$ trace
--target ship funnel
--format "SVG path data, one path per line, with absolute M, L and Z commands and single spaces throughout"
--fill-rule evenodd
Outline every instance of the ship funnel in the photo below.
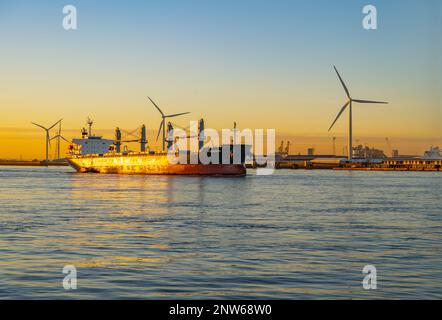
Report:
M 204 146 L 205 139 L 204 132 L 204 119 L 200 119 L 199 121 L 199 125 L 198 132 L 199 142 L 198 147 L 199 145 L 199 152 Z
M 115 138 L 116 152 L 119 153 L 121 152 L 121 132 L 119 128 L 117 127 L 115 131 Z
M 145 125 L 142 125 L 140 135 L 141 138 L 140 143 L 140 150 L 141 152 L 145 152 L 146 150 L 147 139 L 146 136 L 146 129 Z

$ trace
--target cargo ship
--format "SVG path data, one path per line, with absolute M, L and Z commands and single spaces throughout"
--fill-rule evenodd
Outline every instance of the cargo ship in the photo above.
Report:
M 127 174 L 164 175 L 221 176 L 242 176 L 246 175 L 246 169 L 244 164 L 170 164 L 167 154 L 159 153 L 147 154 L 136 153 L 126 154 L 87 155 L 72 156 L 67 159 L 68 163 L 78 172 L 86 173 Z
M 147 151 L 146 129 L 144 124 L 141 128 L 140 139 L 136 141 L 141 143 L 141 152 L 121 151 L 121 129 L 116 128 L 115 140 L 103 139 L 103 137 L 92 134 L 92 121 L 88 119 L 89 130 L 82 129 L 82 139 L 73 139 L 73 143 L 70 147 L 70 154 L 67 158 L 68 164 L 78 172 L 85 173 L 120 174 L 168 175 L 209 176 L 246 176 L 245 162 L 250 152 L 250 146 L 244 145 L 231 145 L 210 148 L 205 151 L 212 155 L 212 159 L 217 159 L 216 163 L 205 164 L 200 161 L 199 154 L 184 150 L 174 150 L 173 154 L 181 159 L 186 158 L 185 163 L 173 163 L 176 161 L 170 161 L 170 152 L 164 151 Z M 199 121 L 198 146 L 201 151 L 204 147 L 204 140 L 203 136 L 204 120 Z M 167 130 L 172 137 L 166 139 L 168 150 L 172 147 L 173 127 L 169 121 Z M 223 162 L 222 155 L 227 146 L 229 153 L 229 158 Z M 240 156 L 234 152 L 241 152 Z M 193 161 L 189 160 L 193 157 Z

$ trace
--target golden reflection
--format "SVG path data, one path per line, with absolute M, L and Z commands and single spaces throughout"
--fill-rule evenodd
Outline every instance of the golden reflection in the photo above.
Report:
M 121 215 L 132 215 L 135 213 L 144 212 L 147 208 L 150 214 L 161 214 L 166 213 L 165 208 L 154 204 L 166 203 L 171 200 L 165 190 L 171 190 L 171 177 L 161 176 L 110 175 L 88 174 L 73 173 L 71 176 L 71 191 L 72 199 L 77 203 L 99 202 L 102 207 L 106 209 L 110 209 L 109 212 L 115 213 L 115 209 L 119 209 L 117 213 Z M 125 206 L 120 205 L 123 201 Z
M 167 262 L 167 259 L 163 258 L 141 257 L 119 256 L 112 256 L 110 257 L 106 257 L 93 259 L 89 259 L 81 261 L 76 262 L 75 265 L 79 267 L 101 267 L 122 266 L 132 266 L 137 264 L 150 265 L 155 265 Z

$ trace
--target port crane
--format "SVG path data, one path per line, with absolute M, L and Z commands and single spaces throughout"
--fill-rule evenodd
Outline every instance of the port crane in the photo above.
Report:
M 290 141 L 288 141 L 285 149 L 285 154 L 289 155 L 287 154 L 289 154 L 291 144 Z
M 282 153 L 281 154 L 283 153 L 284 145 L 284 141 L 281 141 L 281 143 L 278 149 L 278 153 Z
M 392 157 L 393 156 L 394 156 L 392 147 L 391 145 L 388 137 L 385 138 L 387 145 L 388 149 Z

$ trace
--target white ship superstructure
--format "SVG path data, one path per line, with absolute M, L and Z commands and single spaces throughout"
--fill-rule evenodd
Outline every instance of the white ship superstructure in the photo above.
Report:
M 103 140 L 102 136 L 97 136 L 92 134 L 92 128 L 93 120 L 88 119 L 89 130 L 87 132 L 85 128 L 82 129 L 82 139 L 73 139 L 72 141 L 75 149 L 73 153 L 81 155 L 99 155 L 108 153 L 112 148 L 114 144 L 114 140 L 104 139 Z

